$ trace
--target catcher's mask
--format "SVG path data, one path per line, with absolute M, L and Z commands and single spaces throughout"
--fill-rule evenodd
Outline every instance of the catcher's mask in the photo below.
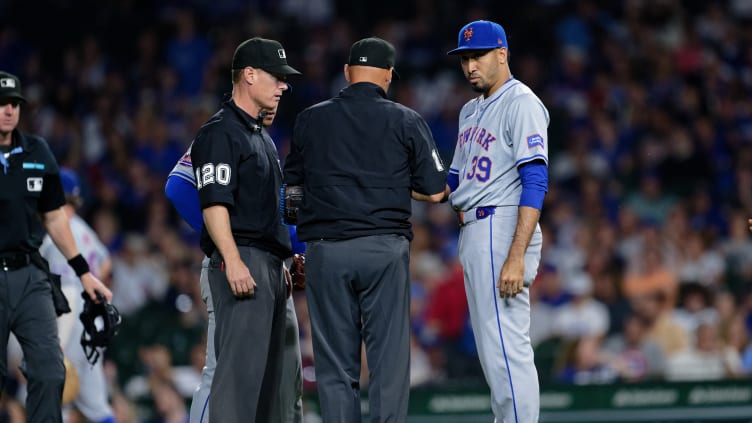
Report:
M 107 301 L 104 296 L 97 292 L 96 293 L 99 303 L 95 303 L 86 292 L 82 292 L 82 297 L 84 301 L 83 309 L 79 316 L 84 328 L 80 341 L 88 361 L 93 365 L 97 362 L 101 354 L 100 350 L 108 346 L 109 342 L 117 333 L 122 320 L 121 316 L 116 307 Z

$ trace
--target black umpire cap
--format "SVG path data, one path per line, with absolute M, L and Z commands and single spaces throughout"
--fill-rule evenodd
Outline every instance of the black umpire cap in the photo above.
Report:
M 25 98 L 21 93 L 21 84 L 20 79 L 16 76 L 12 74 L 2 71 L 0 71 L 0 98 L 9 98 L 18 99 L 22 101 L 26 102 Z
M 395 79 L 400 79 L 399 75 L 394 67 L 396 54 L 395 49 L 392 44 L 380 38 L 374 37 L 370 37 L 355 42 L 351 47 L 348 63 L 351 66 L 366 66 L 387 69 L 391 68 Z
M 285 50 L 278 41 L 256 37 L 243 41 L 237 48 L 234 53 L 232 61 L 232 69 L 242 69 L 246 67 L 250 67 L 262 69 L 272 74 L 281 75 L 300 75 L 300 72 L 288 65 L 287 63 Z

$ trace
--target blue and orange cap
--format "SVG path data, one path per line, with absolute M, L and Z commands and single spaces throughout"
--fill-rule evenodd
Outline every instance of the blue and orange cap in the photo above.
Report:
M 505 31 L 502 26 L 494 22 L 485 20 L 480 20 L 469 23 L 460 29 L 458 36 L 458 47 L 448 52 L 447 55 L 452 55 L 461 54 L 466 51 L 479 50 L 488 50 L 498 48 L 508 48 L 507 40 Z

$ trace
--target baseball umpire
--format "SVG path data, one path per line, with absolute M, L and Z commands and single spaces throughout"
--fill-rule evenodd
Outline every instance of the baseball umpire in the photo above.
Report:
M 285 327 L 285 345 L 283 356 L 282 382 L 279 389 L 280 405 L 272 411 L 271 421 L 282 423 L 299 423 L 303 422 L 302 397 L 302 365 L 299 338 L 299 330 L 293 297 L 291 295 L 287 300 Z M 206 305 L 208 314 L 205 365 L 202 369 L 200 382 L 193 394 L 190 409 L 190 423 L 209 423 L 208 401 L 216 366 L 216 358 L 214 344 L 216 326 L 212 296 L 208 278 L 209 257 L 204 257 L 199 280 L 202 298 Z M 204 225 L 196 185 L 196 178 L 192 168 L 191 145 L 180 158 L 169 175 L 165 187 L 165 193 L 181 217 L 195 230 L 200 233 Z M 290 226 L 292 248 L 294 253 L 304 253 L 305 245 L 296 241 L 294 226 Z M 272 123 L 276 114 L 276 108 L 262 113 L 264 126 L 269 127 Z
M 191 156 L 204 223 L 201 240 L 202 249 L 210 259 L 208 273 L 216 323 L 215 340 L 216 368 L 209 399 L 209 421 L 227 423 L 268 422 L 279 400 L 287 293 L 284 277 L 283 260 L 292 256 L 290 234 L 281 221 L 278 207 L 282 174 L 275 145 L 263 126 L 262 111 L 276 109 L 283 92 L 288 89 L 287 76 L 300 73 L 287 64 L 285 50 L 278 41 L 252 37 L 237 47 L 232 60 L 233 95 L 211 119 L 201 127 L 193 142 Z
M 447 196 L 446 173 L 428 126 L 418 113 L 387 98 L 386 94 L 394 76 L 395 52 L 393 45 L 379 38 L 366 38 L 353 44 L 344 72 L 349 85 L 336 97 L 305 109 L 296 119 L 291 149 L 285 163 L 285 180 L 287 192 L 303 185 L 303 195 L 297 218 L 298 237 L 306 243 L 306 294 L 311 322 L 317 386 L 324 422 L 361 422 L 360 398 L 361 343 L 365 341 L 367 360 L 371 376 L 369 387 L 369 411 L 372 421 L 404 422 L 407 414 L 409 387 L 409 241 L 411 237 L 411 199 L 438 203 Z
M 18 130 L 21 104 L 25 102 L 19 78 L 6 72 L 0 72 L 0 199 L 0 283 L 4 288 L 0 293 L 0 374 L 4 384 L 6 373 L 6 345 L 10 331 L 19 339 L 25 359 L 24 372 L 28 381 L 28 396 L 26 402 L 27 418 L 29 422 L 62 422 L 61 404 L 65 373 L 62 350 L 59 345 L 56 318 L 58 313 L 69 311 L 59 284 L 53 284 L 47 264 L 38 251 L 46 230 L 80 280 L 87 295 L 94 300 L 99 292 L 109 301 L 112 295 L 109 289 L 90 272 L 88 262 L 79 254 L 63 207 L 66 203 L 57 163 L 46 142 L 37 136 L 26 134 Z

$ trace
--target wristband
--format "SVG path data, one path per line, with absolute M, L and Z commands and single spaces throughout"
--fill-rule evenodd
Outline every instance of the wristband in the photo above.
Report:
M 91 271 L 88 264 L 81 254 L 79 254 L 68 260 L 68 263 L 75 272 L 78 277 L 79 277 Z

